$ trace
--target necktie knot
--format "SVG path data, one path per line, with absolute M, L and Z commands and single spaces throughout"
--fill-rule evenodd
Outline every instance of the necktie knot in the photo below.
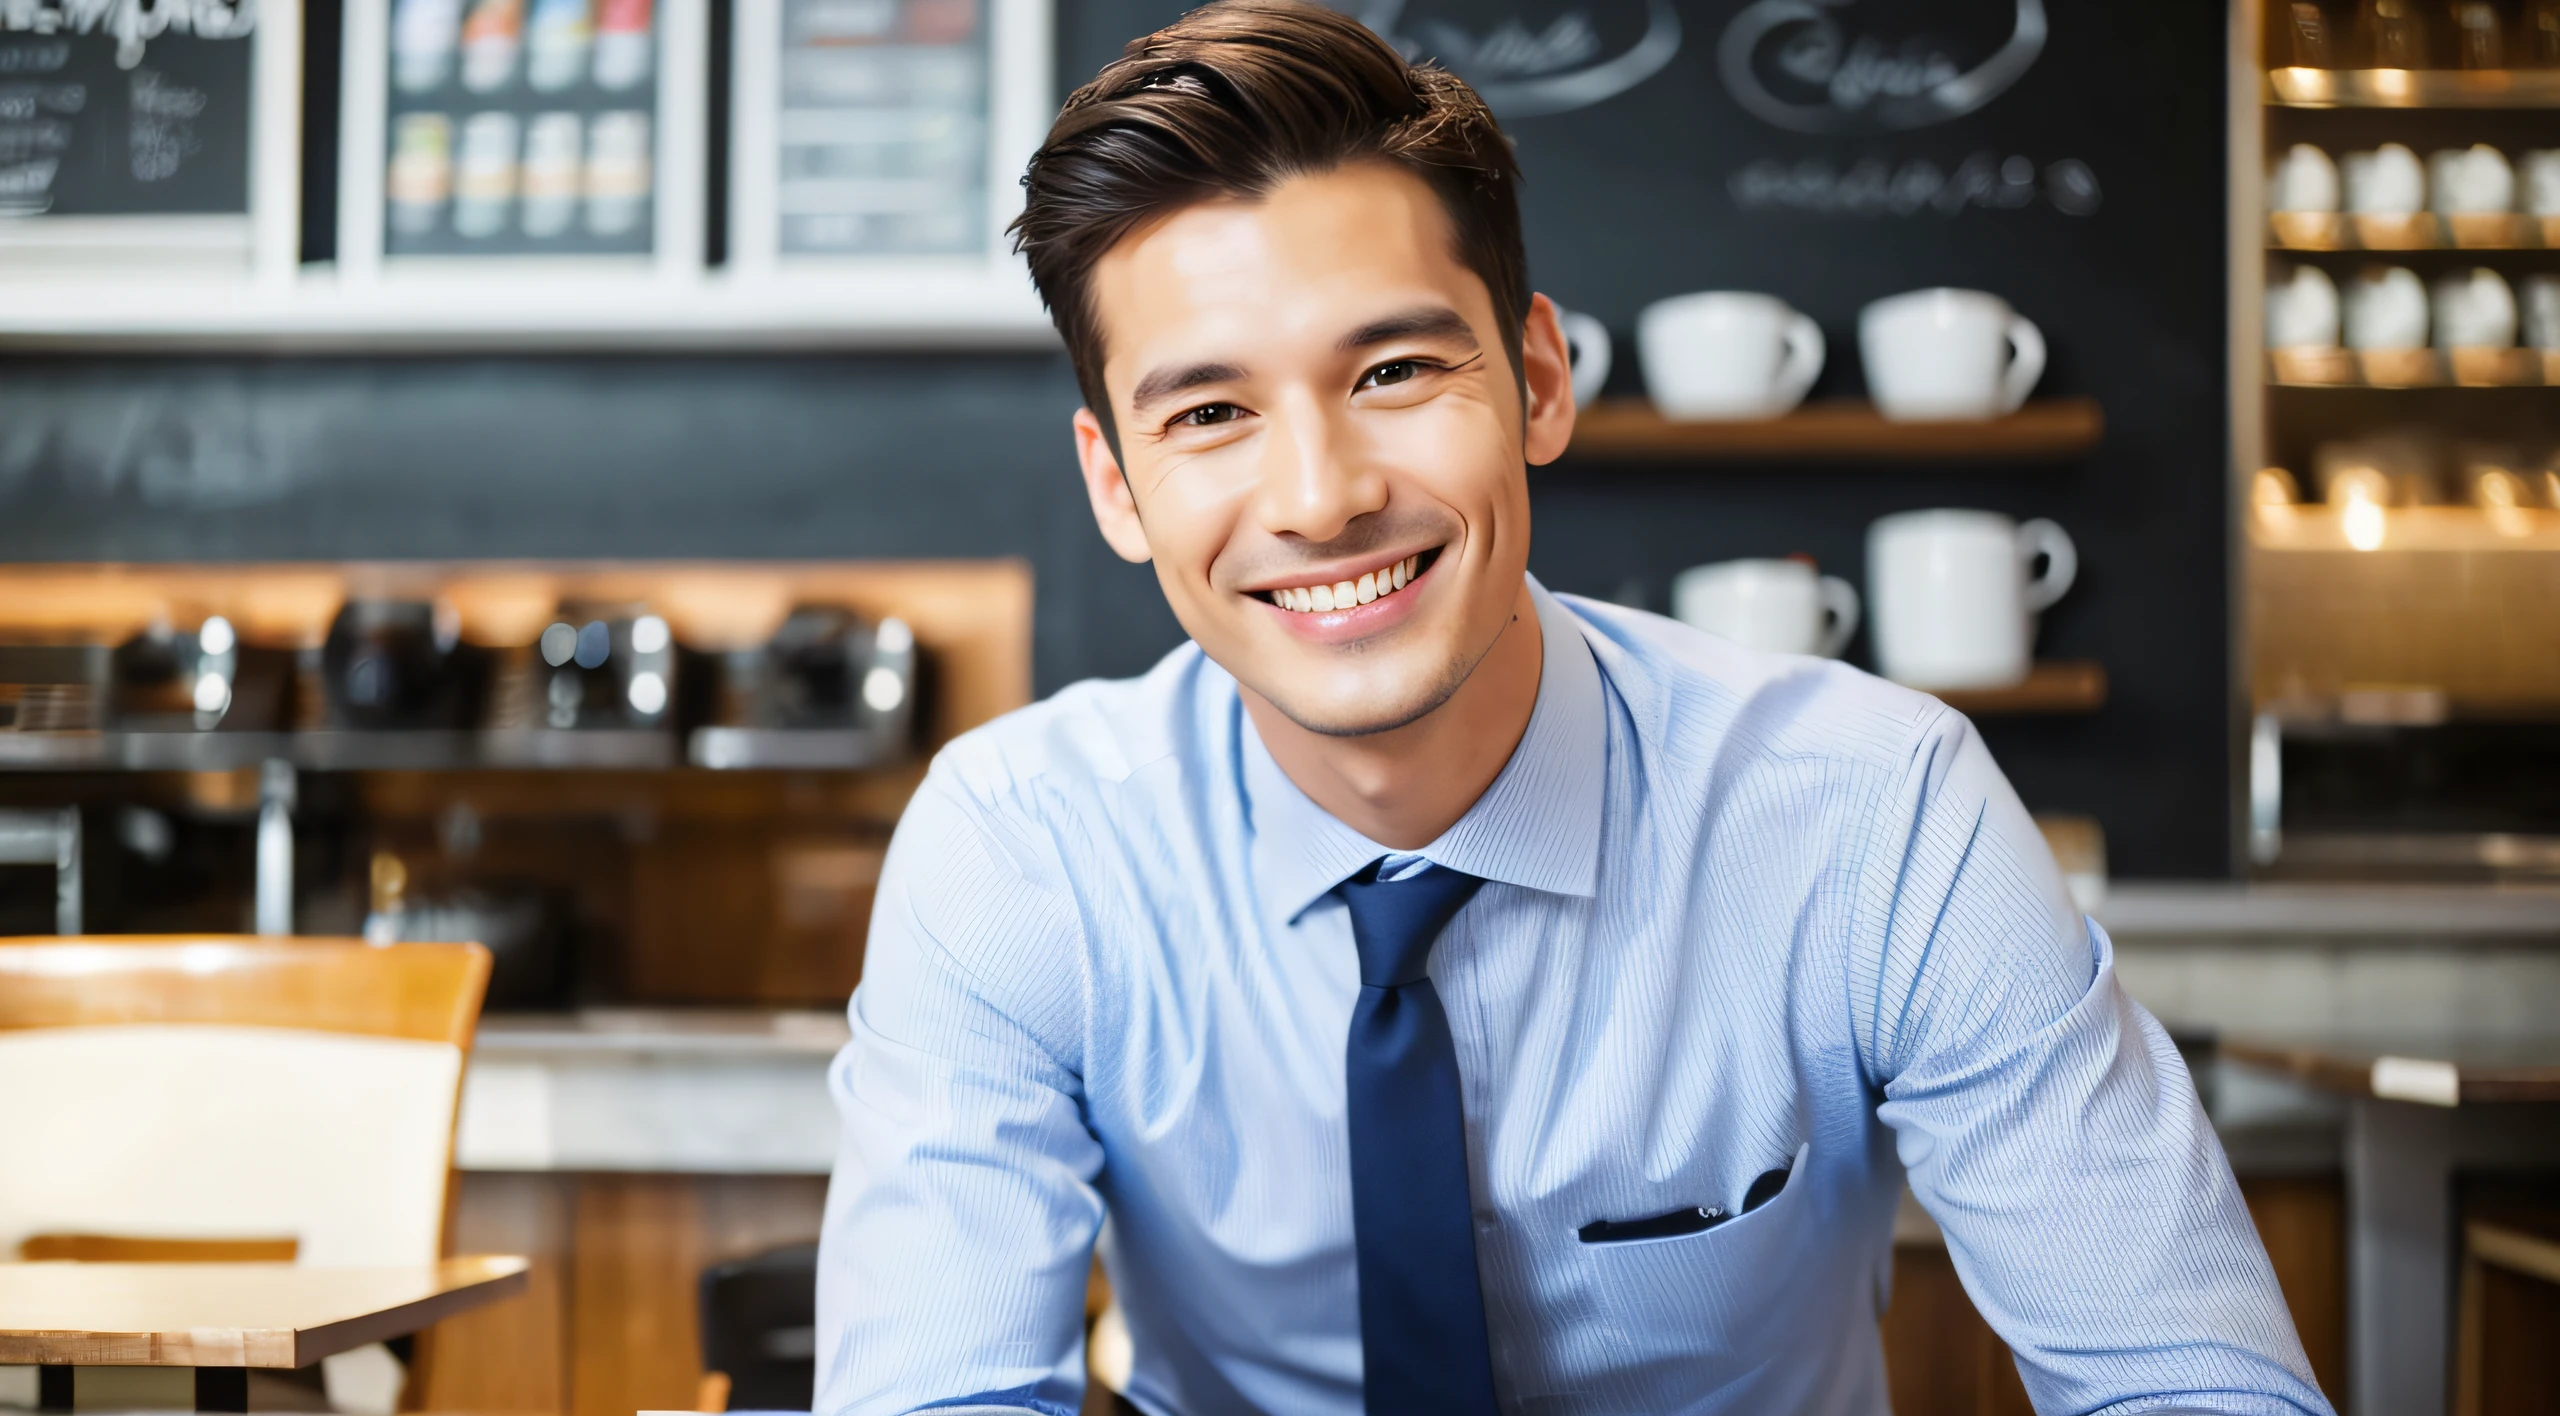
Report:
M 1394 880 L 1379 879 L 1384 857 L 1338 886 L 1349 910 L 1364 987 L 1397 988 L 1425 979 L 1432 947 L 1447 923 L 1483 883 L 1481 878 L 1434 864 Z

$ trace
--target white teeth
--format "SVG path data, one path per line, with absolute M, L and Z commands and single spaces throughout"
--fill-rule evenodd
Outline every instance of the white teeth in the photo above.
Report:
M 1401 590 L 1419 573 L 1419 555 L 1403 559 L 1388 568 L 1363 574 L 1358 580 L 1281 589 L 1270 592 L 1271 601 L 1278 607 L 1300 613 L 1323 612 L 1356 607 Z

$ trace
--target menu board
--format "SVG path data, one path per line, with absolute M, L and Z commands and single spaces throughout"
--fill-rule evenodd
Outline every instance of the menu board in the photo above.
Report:
M 989 61 L 984 0 L 781 0 L 779 112 L 774 134 L 780 153 L 774 193 L 776 247 L 781 256 L 845 257 L 977 254 L 989 249 Z
M 382 248 L 387 256 L 646 255 L 655 249 L 658 24 L 654 0 L 395 0 L 391 15 L 383 183 Z
M 239 215 L 248 212 L 255 0 L 164 1 L 148 12 L 127 1 L 119 5 L 0 5 L 0 217 Z

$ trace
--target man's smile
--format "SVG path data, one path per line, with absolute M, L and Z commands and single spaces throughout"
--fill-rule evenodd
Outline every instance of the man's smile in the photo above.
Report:
M 1436 562 L 1443 548 L 1436 547 L 1386 563 L 1302 584 L 1246 592 L 1283 610 L 1301 614 L 1345 611 L 1368 605 L 1403 590 Z

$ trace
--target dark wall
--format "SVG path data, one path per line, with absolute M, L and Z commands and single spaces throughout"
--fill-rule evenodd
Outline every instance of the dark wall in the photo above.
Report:
M 1577 111 L 1514 118 L 1535 284 L 1611 325 L 1620 347 L 1613 392 L 1636 393 L 1633 315 L 1649 299 L 1702 287 L 1770 290 L 1821 320 L 1833 350 L 1818 396 L 1857 393 L 1854 312 L 1870 298 L 1932 283 L 1989 288 L 2041 323 L 2054 350 L 2044 393 L 2089 393 L 2106 406 L 2106 443 L 2081 463 L 2016 469 L 1767 466 L 1645 471 L 1569 463 L 1536 475 L 1536 570 L 1552 587 L 1664 605 L 1673 573 L 1715 558 L 1803 551 L 1859 582 L 1865 523 L 1898 508 L 1960 504 L 2056 518 L 2080 542 L 2081 584 L 2046 620 L 2043 654 L 2103 659 L 2115 683 L 2107 710 L 2087 719 L 1986 721 L 1984 730 L 2031 807 L 2098 815 L 2121 875 L 2215 875 L 2228 869 L 2221 8 L 2200 2 L 2058 8 L 2046 47 L 2014 85 L 1969 116 L 1896 131 L 1851 116 L 1843 133 L 1793 133 L 1745 112 L 1717 73 L 1717 42 L 1742 0 L 1677 0 L 1684 37 L 1669 64 L 1629 91 Z M 17 359 L 0 365 L 0 558 L 33 559 L 1025 555 L 1038 568 L 1037 685 L 1137 671 L 1180 637 L 1146 570 L 1112 558 L 1092 528 L 1072 471 L 1065 423 L 1077 400 L 1061 356 Z M 1933 0 L 1927 8 L 1865 0 L 1833 12 L 1891 44 L 1932 33 L 1959 58 L 1996 47 L 2019 0 Z M 1059 0 L 1060 92 L 1181 5 L 1140 0 Z M 1643 0 L 1511 1 L 1532 39 L 1578 8 L 1605 52 L 1643 29 Z M 1408 4 L 1398 28 L 1433 43 L 1435 14 L 1484 37 L 1488 6 Z

